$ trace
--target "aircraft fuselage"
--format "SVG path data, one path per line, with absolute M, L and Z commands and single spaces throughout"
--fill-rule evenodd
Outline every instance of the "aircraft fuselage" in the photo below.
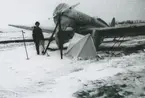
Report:
M 62 3 L 58 5 L 54 11 L 54 15 L 61 12 L 66 9 L 67 9 L 69 10 L 67 10 L 62 14 L 61 18 L 61 22 L 62 28 L 71 27 L 74 29 L 86 26 L 95 27 L 105 27 L 109 26 L 101 22 L 96 18 L 92 17 L 88 15 L 78 11 L 74 9 L 69 9 L 69 7 L 67 4 L 63 3 Z M 58 17 L 54 17 L 54 22 L 57 23 Z
M 81 28 L 96 27 L 108 27 L 107 22 L 106 24 L 103 20 L 101 21 L 96 18 L 92 17 L 88 15 L 78 11 L 74 9 L 72 9 L 69 7 L 70 6 L 64 3 L 62 3 L 58 5 L 54 11 L 53 15 L 55 16 L 54 19 L 55 24 L 57 24 L 58 20 L 58 16 L 57 14 L 61 13 L 61 27 L 63 31 L 65 31 L 67 27 L 70 27 L 74 30 L 71 32 L 69 32 L 69 35 L 66 31 L 65 33 L 66 33 L 68 34 L 63 34 L 64 38 L 64 42 L 63 40 L 64 43 L 68 41 L 70 39 L 71 39 L 74 34 L 74 32 L 77 33 L 84 35 L 88 34 L 89 33 L 93 33 L 89 31 L 83 32 L 80 31 Z M 56 40 L 58 40 L 57 36 L 57 32 L 56 35 Z

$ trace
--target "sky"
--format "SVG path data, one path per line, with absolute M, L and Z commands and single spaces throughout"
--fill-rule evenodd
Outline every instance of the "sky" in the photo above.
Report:
M 119 21 L 131 19 L 129 20 L 139 20 L 137 19 L 145 20 L 145 0 L 0 0 L 0 13 L 1 11 L 0 18 L 0 28 L 7 28 L 9 23 L 10 24 L 29 25 L 34 25 L 35 21 L 40 21 L 41 25 L 46 27 L 49 26 L 53 25 L 53 20 L 48 20 L 48 18 L 52 17 L 52 14 L 56 6 L 60 3 L 64 2 L 69 4 L 70 5 L 76 4 L 76 3 L 80 2 L 80 5 L 75 8 L 75 9 L 85 13 L 91 16 L 101 17 L 103 19 L 108 22 L 110 22 L 112 18 L 113 17 L 114 17 Z

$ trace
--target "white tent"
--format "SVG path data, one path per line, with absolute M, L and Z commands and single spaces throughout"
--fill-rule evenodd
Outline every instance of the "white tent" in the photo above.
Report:
M 80 59 L 92 59 L 97 57 L 96 51 L 93 40 L 90 34 L 87 35 L 80 40 L 76 43 L 74 44 L 70 44 L 65 54 L 67 57 L 75 58 Z

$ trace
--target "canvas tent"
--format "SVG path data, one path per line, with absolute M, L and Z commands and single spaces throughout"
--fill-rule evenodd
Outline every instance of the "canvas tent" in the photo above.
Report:
M 80 40 L 76 43 L 75 44 L 71 44 L 69 45 L 67 50 L 65 54 L 65 56 L 73 58 L 82 59 L 92 59 L 97 57 L 96 51 L 93 40 L 90 34 L 87 35 Z

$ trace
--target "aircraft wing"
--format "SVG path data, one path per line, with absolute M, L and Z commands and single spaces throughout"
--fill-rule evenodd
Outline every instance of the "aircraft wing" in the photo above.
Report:
M 9 26 L 10 26 L 23 29 L 27 30 L 31 30 L 32 32 L 33 28 L 33 27 L 26 26 L 20 25 L 15 25 L 9 24 Z M 54 29 L 55 28 L 48 28 L 50 29 L 42 28 L 41 28 L 43 32 L 50 33 L 52 33 Z
M 99 33 L 100 34 L 98 35 L 111 37 L 118 36 L 118 37 L 121 36 L 119 37 L 126 36 L 134 36 L 141 35 L 145 35 L 145 24 L 134 24 L 132 25 L 120 26 L 116 27 L 112 27 L 98 28 L 86 28 L 82 29 L 82 31 L 80 32 L 86 31 L 90 31 L 97 30 L 95 31 Z

